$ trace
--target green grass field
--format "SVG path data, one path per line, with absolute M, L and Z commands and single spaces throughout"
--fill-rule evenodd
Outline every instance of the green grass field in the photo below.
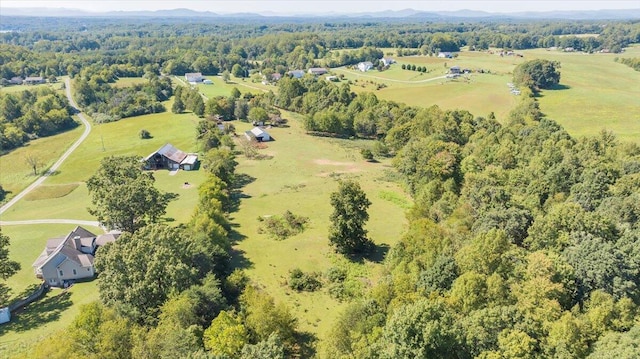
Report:
M 539 101 L 542 112 L 565 127 L 569 133 L 575 136 L 596 135 L 603 129 L 611 131 L 621 140 L 640 143 L 640 73 L 625 65 L 614 61 L 615 57 L 640 57 L 640 46 L 629 47 L 624 54 L 591 54 L 552 52 L 541 50 L 525 51 L 525 58 L 543 58 L 561 62 L 561 89 L 542 91 Z
M 17 85 L 1 86 L 0 91 L 4 93 L 13 93 L 20 92 L 26 90 L 31 90 L 43 87 L 49 87 L 56 90 L 60 90 L 62 87 L 67 76 L 58 77 L 58 81 L 55 83 L 49 83 L 34 85 Z
M 505 83 L 512 82 L 512 71 L 519 64 L 530 59 L 541 58 L 560 61 L 561 80 L 558 89 L 542 91 L 539 101 L 541 109 L 547 116 L 563 125 L 572 136 L 596 135 L 603 129 L 613 131 L 621 141 L 640 142 L 640 122 L 638 112 L 640 105 L 640 73 L 627 66 L 613 61 L 617 57 L 640 57 L 640 46 L 629 47 L 623 54 L 597 54 L 567 53 L 542 49 L 519 51 L 525 57 L 501 56 L 487 52 L 462 51 L 457 58 L 451 59 L 423 56 L 396 57 L 397 63 L 388 70 L 381 72 L 374 70 L 365 73 L 355 70 L 343 68 L 332 69 L 335 73 L 345 75 L 345 80 L 352 80 L 354 92 L 374 92 L 378 98 L 396 101 L 416 106 L 430 106 L 435 104 L 445 109 L 465 109 L 477 116 L 485 116 L 494 111 L 498 120 L 504 122 L 519 98 L 511 94 Z M 490 73 L 471 73 L 468 81 L 463 78 L 428 81 L 423 80 L 440 76 L 452 65 L 473 70 L 482 69 Z M 401 69 L 402 64 L 409 65 L 426 66 L 429 72 L 423 74 Z M 380 83 L 387 87 L 376 90 Z
M 235 259 L 236 266 L 245 267 L 250 277 L 266 289 L 276 300 L 286 303 L 300 320 L 300 328 L 323 337 L 344 305 L 333 299 L 323 290 L 313 293 L 298 293 L 286 288 L 286 279 L 290 270 L 298 267 L 305 271 L 325 271 L 338 259 L 329 246 L 327 236 L 331 210 L 329 194 L 337 188 L 337 178 L 353 178 L 358 180 L 373 205 L 369 208 L 370 219 L 367 226 L 371 238 L 378 244 L 384 247 L 393 245 L 404 229 L 406 204 L 410 201 L 398 185 L 381 179 L 389 168 L 388 160 L 377 163 L 363 161 L 357 149 L 371 145 L 366 141 L 337 140 L 307 136 L 301 128 L 299 116 L 284 112 L 284 117 L 290 120 L 291 128 L 274 128 L 268 131 L 276 140 L 268 143 L 260 152 L 273 158 L 265 160 L 249 160 L 240 156 L 237 173 L 248 176 L 253 180 L 243 188 L 243 195 L 238 212 L 231 214 L 231 221 L 237 229 L 239 239 L 234 248 L 239 254 Z M 279 241 L 272 239 L 266 234 L 258 234 L 259 216 L 280 215 L 286 210 L 310 218 L 308 228 L 301 234 Z M 371 261 L 355 265 L 375 279 L 382 266 Z M 236 123 L 238 134 L 251 127 L 247 124 Z

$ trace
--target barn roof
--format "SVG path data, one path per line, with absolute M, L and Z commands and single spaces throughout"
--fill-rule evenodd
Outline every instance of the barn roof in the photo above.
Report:
M 176 148 L 169 143 L 167 143 L 159 149 L 151 154 L 145 158 L 145 162 L 146 161 L 153 157 L 155 154 L 159 154 L 167 158 L 176 163 L 180 163 L 187 157 L 186 153 Z

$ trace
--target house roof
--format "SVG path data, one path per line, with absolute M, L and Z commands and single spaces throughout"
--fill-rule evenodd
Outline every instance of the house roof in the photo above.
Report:
M 255 127 L 249 131 L 256 137 L 261 137 L 265 135 L 266 133 L 268 136 L 268 133 L 262 129 L 258 127 Z
M 91 247 L 100 242 L 105 242 L 109 239 L 104 237 L 102 241 L 98 241 L 95 235 L 82 227 L 78 226 L 65 237 L 55 238 L 49 239 L 43 251 L 33 264 L 34 267 L 38 269 L 53 261 L 56 267 L 66 260 L 72 261 L 83 267 L 89 267 L 93 265 L 94 256 L 90 254 L 84 253 L 79 250 L 81 246 Z M 108 235 L 103 235 L 99 237 L 110 236 Z
M 27 77 L 26 76 L 25 81 L 29 82 L 30 81 L 43 81 L 43 77 Z
M 106 244 L 107 243 L 115 242 L 115 241 L 120 235 L 120 233 L 110 233 L 106 234 L 98 235 L 96 239 L 96 245 L 98 246 L 102 246 Z
M 310 73 L 317 74 L 323 74 L 328 72 L 329 71 L 325 68 L 311 68 L 307 71 Z
M 169 143 L 167 143 L 156 151 L 147 156 L 144 160 L 147 161 L 151 158 L 156 154 L 159 154 L 167 158 L 176 163 L 180 163 L 188 156 L 184 151 L 179 150 Z
M 188 164 L 193 165 L 196 163 L 198 156 L 196 155 L 190 154 L 185 157 L 185 159 L 180 163 L 183 164 Z
M 367 62 L 363 62 L 359 63 L 359 65 L 361 64 L 365 66 L 373 66 L 373 63 L 369 61 L 365 61 Z

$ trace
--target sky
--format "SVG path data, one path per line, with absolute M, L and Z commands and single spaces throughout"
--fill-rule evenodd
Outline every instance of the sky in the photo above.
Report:
M 77 9 L 94 12 L 117 11 L 161 10 L 183 8 L 199 11 L 209 11 L 217 13 L 229 13 L 246 12 L 261 13 L 270 12 L 284 14 L 304 14 L 337 12 L 338 13 L 350 13 L 409 9 L 428 11 L 452 11 L 464 9 L 503 13 L 526 11 L 583 10 L 618 9 L 640 9 L 640 0 L 615 0 L 611 1 L 577 0 L 495 0 L 491 1 L 477 0 L 415 0 L 411 1 L 375 0 L 256 0 L 249 1 L 243 0 L 185 0 L 181 1 L 173 0 L 131 0 L 127 1 L 115 0 L 43 0 L 39 1 L 23 0 L 1 0 L 0 5 L 0 14 L 2 8 L 28 8 L 28 7 Z

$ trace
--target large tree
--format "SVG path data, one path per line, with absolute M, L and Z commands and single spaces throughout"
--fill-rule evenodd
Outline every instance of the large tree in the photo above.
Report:
M 102 159 L 100 168 L 87 182 L 87 186 L 92 199 L 93 207 L 89 208 L 89 213 L 95 216 L 101 224 L 109 228 L 115 228 L 128 232 L 134 232 L 148 223 L 154 222 L 165 213 L 166 205 L 175 195 L 161 192 L 154 187 L 155 179 L 151 173 L 142 171 L 142 165 L 137 157 L 131 156 L 118 157 L 112 156 Z
M 371 249 L 372 243 L 367 237 L 367 231 L 363 228 L 369 217 L 367 210 L 371 203 L 368 199 L 358 183 L 351 180 L 340 182 L 338 190 L 331 194 L 331 204 L 334 210 L 330 217 L 331 223 L 329 238 L 332 245 L 335 246 L 337 251 L 344 254 L 353 254 L 366 252 Z
M 198 283 L 199 278 L 192 251 L 193 242 L 183 230 L 153 223 L 132 234 L 126 232 L 115 242 L 100 248 L 95 263 L 96 269 L 100 272 L 98 286 L 101 300 L 108 305 L 114 305 L 131 318 L 139 322 L 153 322 L 159 313 L 159 309 L 165 302 L 171 293 L 179 293 Z
M 8 248 L 10 240 L 9 237 L 2 234 L 0 229 L 0 280 L 4 281 L 17 272 L 20 268 L 20 264 L 14 261 L 9 260 L 9 252 Z M 10 290 L 4 283 L 0 283 L 0 307 L 4 307 L 7 301 Z
M 541 59 L 535 59 L 521 64 L 516 67 L 513 73 L 513 79 L 515 83 L 529 87 L 535 91 L 539 89 L 546 89 L 558 84 L 560 80 L 560 74 L 559 70 L 560 66 L 560 62 Z

